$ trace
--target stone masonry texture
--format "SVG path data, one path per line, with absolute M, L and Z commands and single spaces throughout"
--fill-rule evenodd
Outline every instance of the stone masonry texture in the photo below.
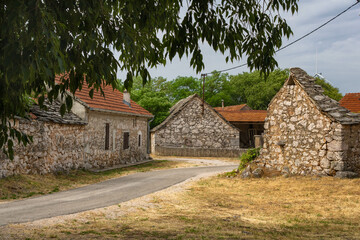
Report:
M 25 147 L 15 143 L 15 155 L 13 160 L 8 159 L 4 154 L 0 153 L 0 178 L 17 174 L 44 174 L 54 172 L 64 172 L 74 169 L 85 169 L 109 167 L 118 164 L 122 164 L 131 163 L 143 160 L 148 157 L 147 150 L 147 118 L 126 115 L 106 113 L 93 111 L 88 111 L 87 116 L 87 120 L 88 124 L 67 124 L 55 123 L 50 121 L 28 120 L 21 119 L 16 120 L 16 128 L 34 137 L 33 142 Z M 107 122 L 109 125 L 109 150 L 105 150 L 105 128 Z M 124 132 L 129 132 L 129 149 L 123 149 L 124 140 L 123 136 Z
M 152 138 L 155 142 L 155 152 L 157 146 L 164 148 L 176 148 L 221 149 L 239 149 L 239 130 L 238 130 L 224 119 L 215 111 L 209 105 L 205 103 L 204 114 L 202 114 L 202 100 L 196 95 L 192 95 L 184 101 L 180 102 L 171 113 L 170 115 L 163 124 L 152 130 L 153 138 Z
M 268 115 L 265 121 L 264 143 L 260 155 L 255 161 L 258 165 L 282 171 L 285 169 L 290 171 L 291 174 L 296 174 L 305 175 L 309 174 L 330 175 L 334 176 L 339 171 L 350 171 L 360 173 L 360 115 L 351 113 L 346 109 L 342 107 L 335 101 L 324 95 L 320 86 L 314 84 L 314 79 L 298 68 L 294 68 L 290 70 L 290 76 L 281 89 L 272 100 L 268 108 Z

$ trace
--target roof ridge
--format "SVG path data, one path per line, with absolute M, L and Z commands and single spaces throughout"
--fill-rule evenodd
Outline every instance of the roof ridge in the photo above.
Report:
M 359 124 L 360 122 L 360 114 L 352 113 L 347 109 L 341 106 L 340 103 L 323 94 L 324 91 L 320 85 L 315 85 L 315 79 L 307 74 L 305 71 L 300 68 L 290 68 L 290 74 L 289 79 L 284 83 L 286 84 L 290 81 L 295 80 L 298 84 L 307 94 L 318 109 L 326 115 L 332 119 L 342 124 L 346 125 Z
M 202 101 L 202 100 L 196 93 L 194 94 L 189 96 L 185 98 L 178 101 L 173 107 L 178 104 L 179 105 L 174 108 L 173 108 L 168 117 L 161 123 L 157 126 L 152 129 L 151 132 L 154 132 L 162 128 L 173 118 L 183 110 L 186 106 L 192 99 L 196 98 Z M 217 116 L 221 118 L 224 122 L 233 128 L 237 130 L 239 130 L 227 120 L 216 110 L 210 105 L 205 101 L 204 100 L 204 104 L 209 107 L 208 108 L 213 110 Z
M 153 115 L 130 98 L 131 107 L 123 103 L 123 92 L 116 88 L 113 88 L 112 85 L 107 85 L 103 84 L 102 89 L 106 96 L 102 96 L 100 90 L 94 91 L 93 98 L 90 98 L 89 93 L 93 88 L 89 87 L 86 81 L 82 84 L 82 89 L 77 91 L 73 94 L 69 92 L 72 96 L 76 97 L 74 99 L 81 103 L 86 107 L 96 109 L 110 110 L 116 112 L 120 112 L 123 114 L 127 113 L 131 115 L 136 114 L 146 117 L 153 117 Z M 66 74 L 55 75 L 55 83 L 61 83 L 60 78 Z

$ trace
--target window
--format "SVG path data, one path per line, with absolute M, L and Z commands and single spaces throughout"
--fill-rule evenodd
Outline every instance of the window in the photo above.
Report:
M 108 123 L 106 123 L 105 128 L 105 150 L 109 150 L 110 130 L 110 124 Z
M 137 125 L 137 119 L 135 117 L 133 120 L 133 127 L 136 127 Z
M 124 132 L 123 137 L 124 135 L 123 149 L 128 149 L 129 147 L 129 132 Z
M 141 142 L 142 138 L 141 140 L 142 137 L 140 133 L 138 136 L 138 147 L 141 147 Z

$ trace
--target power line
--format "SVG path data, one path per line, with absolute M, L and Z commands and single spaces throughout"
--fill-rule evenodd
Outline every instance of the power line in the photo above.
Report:
M 296 43 L 320 29 L 340 16 L 346 12 L 359 3 L 360 3 L 360 0 L 357 0 L 357 2 L 353 4 L 346 9 L 335 16 L 323 24 L 306 34 L 290 43 L 282 47 L 275 51 L 276 52 L 278 52 Z M 242 67 L 248 65 L 246 64 L 242 64 L 240 65 L 226 69 L 215 71 L 218 73 L 225 72 Z M 213 74 L 211 73 L 204 73 L 207 74 Z

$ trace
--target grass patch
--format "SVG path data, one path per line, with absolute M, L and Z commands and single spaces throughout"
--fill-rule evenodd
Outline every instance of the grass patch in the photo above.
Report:
M 253 148 L 248 150 L 240 156 L 240 163 L 238 169 L 241 171 L 246 168 L 248 164 L 254 160 L 258 155 L 259 157 L 260 152 L 260 148 Z
M 6 200 L 26 198 L 34 196 L 53 193 L 79 187 L 86 185 L 91 184 L 137 172 L 144 172 L 154 170 L 191 166 L 191 164 L 178 161 L 157 160 L 139 165 L 97 173 L 83 170 L 75 170 L 68 173 L 64 173 L 40 175 L 18 175 L 0 179 L 0 200 Z
M 14 225 L 12 234 L 16 236 L 20 229 L 28 231 L 26 236 L 35 239 L 48 238 L 52 235 L 62 239 L 77 239 L 80 235 L 82 239 L 106 236 L 106 239 L 281 239 L 360 239 L 360 204 L 358 200 L 360 193 L 360 179 L 337 179 L 329 177 L 323 177 L 316 180 L 312 177 L 282 177 L 255 179 L 230 178 L 221 175 L 209 179 L 201 180 L 186 187 L 186 191 L 165 193 L 156 193 L 151 195 L 148 201 L 151 203 L 155 201 L 157 205 L 142 206 L 146 211 L 137 208 L 127 212 L 129 207 L 125 204 L 109 207 L 100 211 L 91 211 L 75 216 L 78 220 L 76 224 L 70 219 L 55 227 L 46 224 L 42 227 L 37 227 L 33 229 L 26 229 L 26 225 Z M 1 235 L 2 230 L 0 227 L 0 238 L 6 235 Z

